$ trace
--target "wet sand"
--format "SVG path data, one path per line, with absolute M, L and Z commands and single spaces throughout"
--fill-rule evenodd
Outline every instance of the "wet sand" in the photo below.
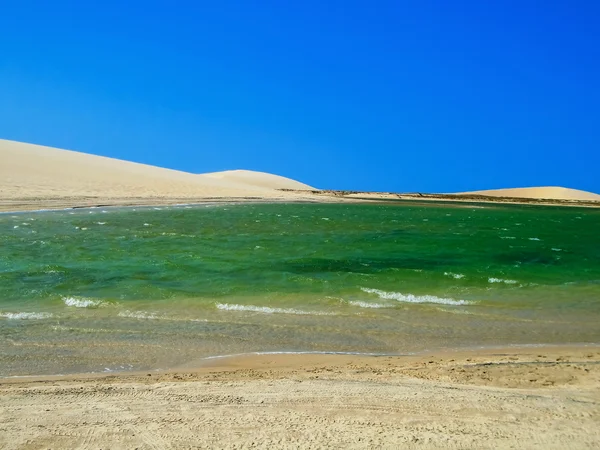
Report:
M 376 357 L 333 355 L 269 355 L 216 359 L 194 369 L 182 368 L 171 371 L 129 374 L 0 379 L 0 447 L 7 448 L 397 448 L 597 448 L 600 444 L 600 348 L 596 346 L 568 347 L 517 348 L 451 352 L 402 357 Z

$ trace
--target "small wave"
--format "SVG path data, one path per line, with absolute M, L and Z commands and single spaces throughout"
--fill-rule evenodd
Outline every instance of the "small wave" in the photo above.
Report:
M 515 280 L 507 279 L 503 279 L 491 277 L 487 279 L 489 283 L 500 283 L 511 284 L 515 284 L 518 282 Z
M 233 354 L 215 355 L 202 358 L 202 360 L 210 360 L 217 359 L 234 358 L 242 356 L 257 355 L 331 355 L 363 356 L 410 356 L 418 354 L 416 353 L 387 353 L 365 352 L 356 352 L 334 351 L 265 351 L 261 352 L 253 352 Z
M 274 308 L 270 307 L 249 305 L 229 304 L 217 303 L 216 306 L 219 310 L 234 311 L 244 311 L 271 314 L 275 313 L 286 314 L 309 315 L 334 315 L 334 313 L 325 312 L 317 311 L 306 311 L 290 308 Z
M 120 317 L 140 319 L 153 320 L 160 319 L 160 317 L 153 313 L 148 312 L 144 311 L 133 311 L 125 310 L 127 311 L 123 311 L 119 312 L 118 316 Z
M 19 312 L 17 313 L 0 313 L 0 317 L 3 317 L 7 319 L 21 320 L 40 319 L 44 319 L 51 318 L 54 314 L 42 312 L 38 313 L 28 312 Z
M 81 297 L 63 297 L 62 299 L 66 306 L 76 307 L 81 308 L 93 308 L 105 306 L 110 305 L 106 302 L 101 300 L 85 298 Z
M 551 248 L 552 251 L 556 251 L 557 252 L 562 251 L 562 249 L 558 248 Z
M 383 299 L 389 299 L 409 303 L 431 303 L 451 305 L 468 305 L 472 303 L 465 300 L 458 300 L 447 298 L 442 298 L 431 295 L 424 295 L 420 296 L 411 294 L 405 294 L 398 292 L 389 292 L 376 289 L 366 288 L 361 287 L 361 291 L 377 295 Z
M 119 372 L 133 369 L 135 367 L 131 364 L 125 364 L 127 365 L 123 365 L 116 367 L 105 367 L 103 371 L 102 372 L 106 373 L 115 372 Z
M 439 311 L 447 313 L 455 314 L 470 315 L 474 315 L 474 313 L 470 311 L 467 311 L 463 309 L 459 309 L 441 308 L 435 308 Z
M 465 275 L 464 274 L 460 274 L 448 272 L 444 272 L 444 275 L 450 277 L 454 278 L 455 279 L 461 279 L 465 277 Z
M 534 241 L 540 241 L 540 239 L 536 237 L 531 237 L 533 238 L 528 238 L 529 240 Z
M 380 303 L 371 303 L 360 301 L 348 301 L 349 306 L 350 305 L 355 306 L 363 308 L 389 308 L 394 306 L 392 305 Z
M 516 237 L 510 236 L 502 236 L 499 238 L 504 239 L 512 239 L 510 240 L 516 239 Z

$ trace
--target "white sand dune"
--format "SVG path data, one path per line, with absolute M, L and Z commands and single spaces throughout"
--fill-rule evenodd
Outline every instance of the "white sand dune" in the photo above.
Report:
M 316 190 L 313 187 L 289 178 L 263 172 L 244 170 L 230 170 L 226 171 L 209 173 L 202 175 L 210 178 L 233 182 L 233 183 L 266 188 L 271 189 L 284 189 L 307 190 Z
M 484 190 L 458 193 L 457 195 L 481 195 L 495 197 L 526 198 L 537 199 L 569 200 L 600 201 L 600 195 L 590 192 L 562 187 L 529 187 L 527 188 L 515 188 L 491 190 Z
M 234 170 L 202 174 L 196 174 L 78 152 L 0 139 L 0 211 L 100 205 L 149 204 L 169 204 L 181 202 L 200 202 L 208 200 L 261 199 L 326 201 L 344 201 L 338 195 L 326 195 L 317 196 L 307 191 L 315 189 L 306 184 L 274 174 L 244 170 Z M 487 190 L 461 193 L 457 195 L 483 195 L 493 197 L 600 201 L 600 195 L 584 191 L 559 187 L 536 187 L 530 188 Z M 292 188 L 295 192 L 280 191 Z M 362 198 L 369 193 L 361 193 Z
M 243 197 L 284 198 L 293 194 L 281 192 L 279 188 L 309 188 L 301 183 L 286 178 L 260 172 L 238 171 L 200 175 L 72 151 L 0 139 L 0 193 L 2 201 L 27 198 L 70 198 L 93 197 L 109 200 L 113 198 L 179 198 L 239 198 Z

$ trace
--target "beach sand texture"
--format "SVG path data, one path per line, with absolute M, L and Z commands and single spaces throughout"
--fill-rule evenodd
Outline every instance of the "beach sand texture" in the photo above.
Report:
M 121 376 L 52 378 L 31 381 L 1 380 L 0 447 L 10 449 L 67 448 L 389 448 L 478 448 L 576 449 L 597 448 L 600 444 L 600 353 L 597 348 L 563 348 L 557 347 L 450 353 L 415 357 L 372 357 L 317 355 L 268 355 L 216 361 L 214 367 L 204 367 L 193 372 L 145 373 Z

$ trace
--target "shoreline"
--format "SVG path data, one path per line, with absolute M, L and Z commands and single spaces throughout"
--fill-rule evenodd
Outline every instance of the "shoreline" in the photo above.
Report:
M 162 372 L 138 372 L 134 374 L 104 374 L 0 380 L 0 395 L 2 399 L 0 448 L 87 448 L 91 445 L 104 448 L 188 448 L 192 447 L 265 448 L 331 447 L 372 448 L 594 448 L 600 444 L 600 347 L 559 346 L 551 348 L 500 348 L 491 350 L 426 353 L 418 356 L 268 355 L 235 358 L 192 369 L 179 368 Z
M 11 198 L 0 201 L 0 214 L 13 214 L 31 212 L 65 211 L 78 209 L 109 208 L 125 208 L 171 206 L 199 206 L 208 204 L 289 203 L 313 203 L 317 204 L 332 203 L 394 204 L 455 205 L 498 205 L 547 206 L 585 208 L 600 208 L 600 202 L 573 200 L 532 199 L 477 196 L 459 196 L 452 194 L 407 194 L 364 192 L 345 194 L 345 191 L 297 191 L 287 189 L 281 190 L 282 196 L 216 197 L 200 197 L 196 198 L 176 197 L 172 198 L 158 197 L 134 197 L 112 198 L 90 197 L 69 197 L 38 199 L 23 198 L 19 199 Z
M 600 201 L 588 200 L 547 199 L 539 198 L 513 197 L 502 197 L 481 195 L 459 194 L 406 193 L 382 192 L 352 191 L 328 190 L 314 190 L 309 192 L 316 197 L 337 199 L 339 201 L 357 201 L 365 203 L 372 203 L 383 202 L 391 204 L 421 202 L 424 204 L 432 203 L 451 204 L 484 204 L 507 205 L 550 206 L 592 208 L 600 208 Z M 283 189 L 283 191 L 295 193 L 300 193 L 301 191 L 289 189 Z
M 21 209 L 6 209 L 10 207 L 0 201 L 0 215 L 13 214 L 65 211 L 84 210 L 102 208 L 120 208 L 124 209 L 137 208 L 188 206 L 192 207 L 196 206 L 230 204 L 261 204 L 270 203 L 274 204 L 287 203 L 333 203 L 336 201 L 329 201 L 311 197 L 303 198 L 251 197 L 244 198 L 232 197 L 225 197 L 221 198 L 206 198 L 190 199 L 186 202 L 179 198 L 173 200 L 152 198 L 140 199 L 140 202 L 133 202 L 132 199 L 117 199 L 112 203 L 108 200 L 100 202 L 94 202 L 90 204 L 74 204 L 70 202 L 53 205 L 45 202 L 27 202 L 15 203 L 16 207 Z
M 414 361 L 429 359 L 433 357 L 443 359 L 452 359 L 469 356 L 491 358 L 499 354 L 506 355 L 526 355 L 538 352 L 545 352 L 553 354 L 573 353 L 589 351 L 598 352 L 600 365 L 600 343 L 566 343 L 564 344 L 521 344 L 494 346 L 475 346 L 437 349 L 403 353 L 332 351 L 263 351 L 207 356 L 169 368 L 101 371 L 42 375 L 22 375 L 0 376 L 0 386 L 4 384 L 53 381 L 70 381 L 82 379 L 101 379 L 107 377 L 127 379 L 145 375 L 150 373 L 154 376 L 163 376 L 175 373 L 202 373 L 206 371 L 226 371 L 231 367 L 251 369 L 259 369 L 267 360 L 276 367 L 289 367 L 300 370 L 308 363 L 322 361 L 336 364 L 356 358 L 374 363 L 380 358 L 391 358 L 399 360 Z

